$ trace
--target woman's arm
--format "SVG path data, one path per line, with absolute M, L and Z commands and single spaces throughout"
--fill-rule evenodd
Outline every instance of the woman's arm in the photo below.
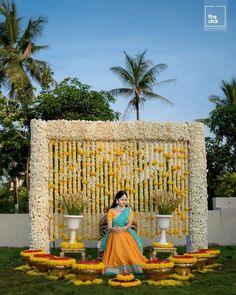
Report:
M 116 229 L 116 227 L 112 227 L 112 222 L 114 214 L 113 209 L 110 209 L 107 214 L 107 220 L 108 230 L 111 231 L 115 231 Z

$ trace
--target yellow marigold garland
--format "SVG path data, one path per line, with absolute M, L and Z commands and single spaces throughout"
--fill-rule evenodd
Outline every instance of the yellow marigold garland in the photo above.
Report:
M 85 244 L 81 242 L 71 243 L 67 242 L 63 241 L 65 242 L 60 243 L 60 248 L 73 249 L 83 249 L 85 248 Z
M 162 286 L 179 286 L 184 284 L 180 281 L 174 280 L 168 279 L 170 280 L 161 280 L 157 281 L 151 280 L 147 280 L 146 282 L 151 285 Z
M 213 269 L 207 268 L 204 267 L 202 270 L 197 270 L 198 273 L 204 273 L 213 272 Z
M 110 279 L 108 282 L 109 285 L 113 287 L 118 287 L 116 286 L 125 287 L 132 287 L 139 286 L 141 285 L 141 281 L 137 279 L 135 279 L 132 281 L 125 282 L 123 281 L 119 281 L 116 279 Z
M 192 252 L 186 253 L 183 255 L 188 255 L 198 258 L 209 258 L 211 255 L 210 254 L 206 252 L 202 252 L 198 251 L 199 252 L 195 251 L 197 252 Z
M 41 249 L 28 249 L 30 250 L 25 250 L 20 252 L 20 255 L 23 257 L 29 257 L 34 254 L 39 253 L 46 253 Z
M 219 255 L 220 254 L 220 250 L 218 249 L 201 249 L 198 251 L 202 252 L 206 252 L 210 254 L 211 255 Z
M 173 248 L 174 246 L 172 243 L 162 244 L 158 242 L 153 242 L 152 245 L 152 247 L 159 248 Z
M 126 282 L 129 281 L 133 280 L 134 279 L 134 275 L 132 274 L 117 274 L 116 277 L 117 280 Z
M 209 265 L 208 265 L 203 268 L 205 269 L 214 269 L 222 267 L 222 264 L 218 263 L 213 264 Z
M 67 274 L 66 276 L 65 274 L 65 279 L 69 280 L 73 280 L 77 278 L 77 275 L 75 274 Z
M 179 274 L 174 273 L 169 275 L 170 278 L 182 281 L 190 280 L 189 279 L 194 277 L 194 275 L 190 273 L 188 275 L 184 275 L 183 277 L 183 275 L 179 275 Z
M 105 266 L 102 262 L 98 263 L 88 263 L 88 260 L 87 263 L 83 263 L 83 261 L 76 261 L 78 262 L 74 262 L 74 264 L 72 266 L 73 269 L 82 269 L 97 270 L 101 270 L 105 268 Z
M 45 273 L 39 272 L 35 270 L 30 270 L 26 272 L 27 275 L 32 276 L 45 276 Z
M 197 258 L 193 256 L 187 255 L 175 255 L 177 256 L 172 256 L 168 259 L 171 261 L 175 263 L 176 264 L 195 264 L 197 262 Z
M 65 258 L 59 257 L 53 257 L 55 258 L 51 258 L 48 260 L 48 264 L 54 266 L 71 266 L 75 263 L 75 259 L 70 258 L 68 257 L 69 258 L 63 257 Z
M 87 280 L 89 281 L 84 281 L 77 279 L 71 281 L 74 285 L 78 286 L 81 285 L 85 285 L 98 284 L 102 284 L 103 282 L 103 280 L 101 279 L 95 279 L 91 281 Z
M 39 253 L 38 254 L 34 254 L 30 256 L 30 261 L 35 262 L 47 263 L 49 259 L 55 257 L 51 254 Z
M 142 265 L 143 269 L 159 269 L 172 268 L 174 267 L 174 263 L 171 261 L 165 260 L 167 261 L 163 260 L 151 260 L 143 264 Z
M 27 271 L 31 269 L 31 267 L 27 264 L 23 265 L 22 265 L 15 268 L 15 270 L 23 271 Z

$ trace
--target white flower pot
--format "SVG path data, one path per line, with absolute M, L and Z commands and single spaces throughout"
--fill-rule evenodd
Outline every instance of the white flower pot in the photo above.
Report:
M 72 244 L 72 243 L 76 243 L 76 231 L 79 227 L 81 223 L 83 216 L 84 215 L 66 215 L 63 217 L 65 217 L 67 225 L 67 227 L 70 231 L 70 239 L 69 243 Z
M 157 213 L 156 218 L 157 216 L 158 226 L 161 231 L 161 235 L 159 243 L 164 244 L 168 244 L 168 243 L 166 239 L 166 230 L 169 228 L 170 224 L 170 220 L 172 216 L 173 215 L 162 215 L 158 214 Z

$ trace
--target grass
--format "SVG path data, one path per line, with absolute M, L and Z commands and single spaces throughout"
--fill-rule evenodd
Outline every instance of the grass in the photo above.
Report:
M 50 281 L 40 277 L 34 277 L 28 276 L 24 273 L 13 269 L 23 263 L 19 254 L 22 248 L 0 248 L 0 295 L 30 295 L 43 294 L 47 295 L 56 294 L 61 295 L 70 294 L 91 294 L 95 295 L 118 294 L 143 294 L 174 295 L 185 295 L 189 294 L 193 295 L 215 295 L 213 294 L 221 295 L 236 294 L 236 246 L 225 246 L 223 247 L 219 247 L 221 251 L 221 255 L 218 261 L 223 265 L 222 269 L 217 270 L 211 273 L 201 274 L 196 274 L 194 278 L 190 281 L 188 285 L 175 287 L 161 287 L 161 288 L 144 284 L 140 287 L 128 288 L 115 288 L 111 287 L 107 284 L 108 278 L 104 277 L 104 285 L 80 286 L 75 286 L 67 281 Z M 88 249 L 88 254 L 91 258 L 95 258 L 97 254 L 95 249 Z M 149 258 L 149 250 L 147 247 L 144 254 Z M 184 248 L 178 248 L 178 253 L 184 253 Z M 145 275 L 135 276 L 140 279 L 146 279 Z M 54 254 L 58 254 L 58 250 L 52 253 Z

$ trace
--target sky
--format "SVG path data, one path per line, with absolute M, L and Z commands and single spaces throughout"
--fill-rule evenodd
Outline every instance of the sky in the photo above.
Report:
M 157 80 L 175 79 L 177 81 L 154 88 L 155 92 L 169 99 L 175 106 L 171 106 L 156 100 L 147 101 L 141 109 L 141 120 L 150 121 L 173 122 L 192 122 L 199 118 L 205 118 L 215 106 L 207 99 L 211 94 L 222 95 L 220 88 L 222 80 L 229 82 L 235 77 L 236 38 L 236 1 L 232 0 L 188 0 L 68 0 L 15 0 L 19 15 L 23 16 L 25 21 L 30 17 L 35 18 L 41 15 L 47 17 L 48 21 L 42 36 L 38 38 L 36 44 L 49 45 L 49 49 L 40 52 L 36 57 L 49 63 L 55 75 L 55 79 L 58 83 L 67 77 L 77 77 L 81 82 L 92 86 L 94 90 L 109 90 L 126 86 L 109 69 L 114 66 L 124 66 L 124 50 L 132 57 L 147 49 L 146 57 L 156 64 L 165 63 L 169 67 L 158 75 Z M 223 23 L 227 26 L 225 30 L 220 30 L 218 26 L 215 30 L 205 28 L 205 19 L 210 12 L 218 14 L 219 24 Z M 123 113 L 128 103 L 128 98 L 118 97 L 116 103 L 111 107 L 116 111 Z M 128 113 L 127 120 L 135 120 L 135 111 Z M 221 6 L 218 12 L 216 7 Z M 222 13 L 226 10 L 226 14 Z

